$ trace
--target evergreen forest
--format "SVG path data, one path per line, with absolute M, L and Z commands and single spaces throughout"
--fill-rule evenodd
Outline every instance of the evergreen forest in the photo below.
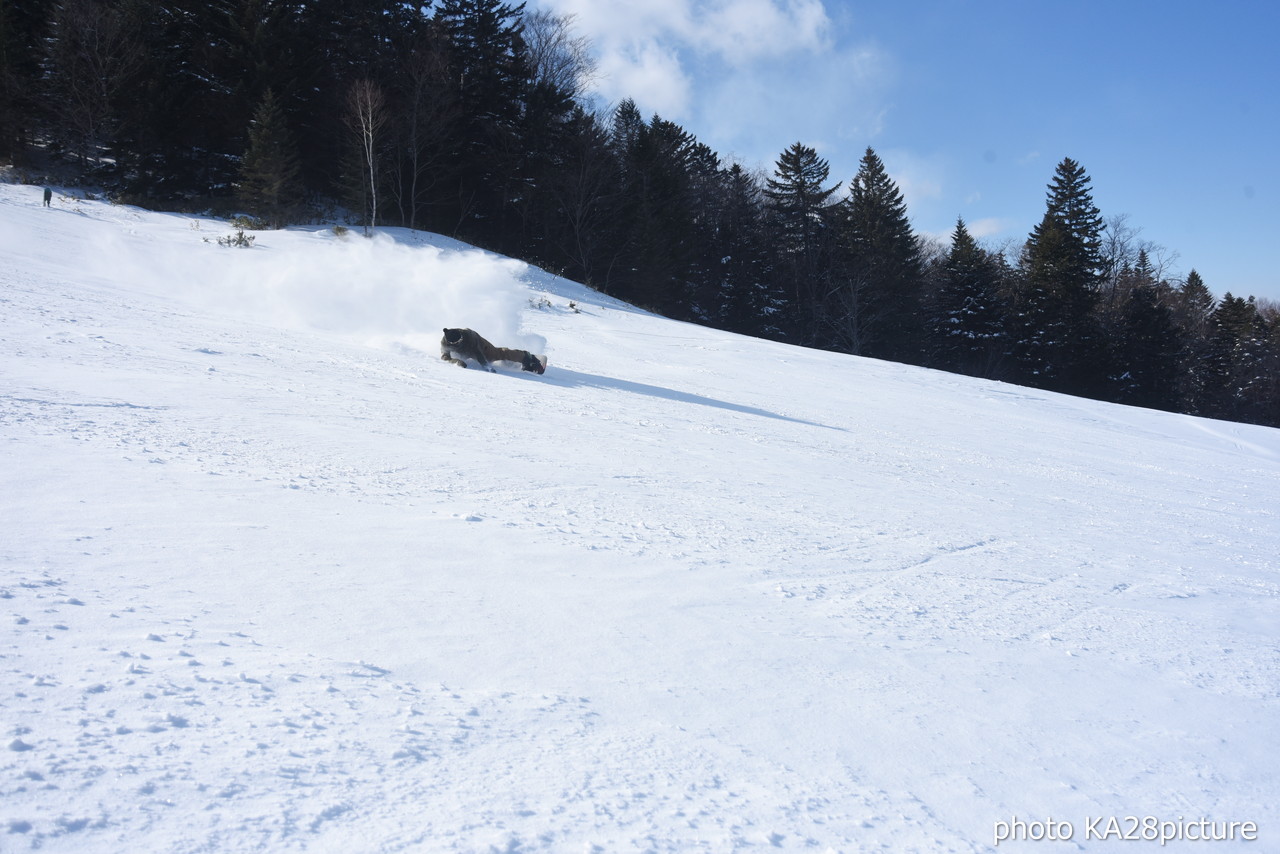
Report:
M 631 99 L 604 109 L 590 99 L 591 46 L 573 32 L 573 19 L 496 0 L 439 0 L 431 4 L 358 0 L 0 0 L 0 160 L 29 182 L 61 180 L 105 189 L 115 201 L 160 209 L 246 215 L 260 229 L 345 216 L 367 229 L 400 226 L 439 232 L 521 259 L 670 317 L 805 346 L 892 360 L 1143 407 L 1280 426 L 1280 306 L 1228 293 L 1217 299 L 1197 272 L 1174 273 L 1163 248 L 1144 242 L 1122 214 L 1105 217 L 1093 202 L 1090 177 L 1081 163 L 1064 158 L 1048 178 L 1044 216 L 1022 243 L 984 246 L 959 219 L 948 241 L 925 240 L 914 232 L 903 196 L 874 150 L 867 148 L 855 176 L 832 176 L 827 162 L 801 141 L 780 152 L 768 175 L 725 161 L 686 129 L 657 115 L 645 117 Z

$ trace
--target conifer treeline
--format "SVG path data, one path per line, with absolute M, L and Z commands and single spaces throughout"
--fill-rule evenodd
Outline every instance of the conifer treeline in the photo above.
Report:
M 336 198 L 370 225 L 400 225 L 443 232 L 538 264 L 669 316 L 819 348 L 903 361 L 1102 399 L 1280 426 L 1280 318 L 1274 308 L 1228 294 L 1216 301 L 1195 270 L 1175 281 L 1163 273 L 1118 217 L 1108 223 L 1093 203 L 1083 166 L 1063 159 L 1049 184 L 1044 218 L 1015 251 L 985 249 L 959 220 L 948 247 L 914 235 L 902 195 L 870 147 L 849 182 L 833 181 L 826 162 L 801 142 L 781 153 L 768 176 L 726 162 L 686 130 L 657 116 L 645 119 L 631 100 L 604 114 L 590 109 L 581 88 L 591 71 L 587 45 L 573 34 L 571 20 L 494 0 L 441 0 L 432 6 L 371 0 L 0 0 L 0 154 L 20 166 L 50 155 L 128 201 L 155 206 L 247 210 L 271 226 L 308 219 Z

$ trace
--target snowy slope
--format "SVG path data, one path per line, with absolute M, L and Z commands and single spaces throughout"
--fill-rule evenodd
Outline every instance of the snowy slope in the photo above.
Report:
M 0 850 L 64 852 L 511 851 L 990 851 L 1001 820 L 1071 822 L 1070 841 L 1002 842 L 998 851 L 1280 850 L 1280 431 L 1120 407 L 879 362 L 797 349 L 654 318 L 563 280 L 431 235 L 392 230 L 371 241 L 318 228 L 259 233 L 251 250 L 217 247 L 226 224 L 59 197 L 44 211 L 36 188 L 0 184 Z M 547 375 L 462 370 L 437 359 L 440 327 L 469 324 L 497 343 L 550 353 Z M 1126 816 L 1172 822 L 1256 822 L 1257 842 L 1136 842 L 1096 836 Z

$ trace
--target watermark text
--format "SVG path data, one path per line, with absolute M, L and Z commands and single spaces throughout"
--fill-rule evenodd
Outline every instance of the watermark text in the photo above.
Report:
M 1015 816 L 1010 819 L 996 821 L 994 825 L 994 846 L 1009 842 L 1028 842 L 1085 840 L 1134 841 L 1154 843 L 1164 846 L 1172 842 L 1195 841 L 1257 841 L 1258 827 L 1255 821 L 1233 821 L 1198 818 L 1162 819 L 1154 816 L 1086 817 L 1081 823 L 1047 817 L 1043 819 L 1025 819 Z

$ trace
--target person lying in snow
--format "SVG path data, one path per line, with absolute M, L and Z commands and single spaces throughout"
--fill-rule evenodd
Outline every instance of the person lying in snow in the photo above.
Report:
M 520 364 L 523 370 L 543 374 L 547 365 L 546 356 L 537 356 L 527 351 L 497 347 L 469 328 L 444 328 L 441 344 L 441 358 L 465 368 L 468 360 L 475 361 L 483 368 L 491 372 L 496 372 L 490 363 L 496 361 L 508 361 Z

